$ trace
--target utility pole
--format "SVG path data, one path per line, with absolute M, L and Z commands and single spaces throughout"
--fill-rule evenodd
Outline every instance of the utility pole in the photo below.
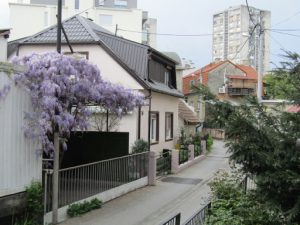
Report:
M 262 54 L 263 54 L 262 47 L 262 35 L 264 31 L 263 30 L 261 26 L 261 24 L 259 24 L 259 34 L 258 42 L 259 40 L 258 59 L 258 71 L 257 88 L 257 99 L 260 104 L 262 100 L 262 76 L 263 78 L 262 69 L 263 64 L 262 59 L 263 59 Z
M 59 126 L 55 125 L 54 136 L 54 147 L 53 170 L 52 195 L 52 224 L 55 224 L 54 225 L 58 223 L 58 204 L 59 174 L 59 155 L 60 151 L 59 146 L 59 132 L 58 127 Z M 58 0 L 57 13 L 57 52 L 61 54 L 61 31 L 62 23 L 61 25 L 62 11 L 62 0 Z

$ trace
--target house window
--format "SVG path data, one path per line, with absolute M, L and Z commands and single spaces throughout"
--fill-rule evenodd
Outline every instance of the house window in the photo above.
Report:
M 44 26 L 47 27 L 49 22 L 48 18 L 49 20 L 49 18 L 47 10 L 45 13 L 44 11 Z
M 159 140 L 159 116 L 158 112 L 151 112 L 151 116 L 150 123 L 151 121 L 150 128 L 150 135 L 151 143 L 157 143 Z
M 127 0 L 115 0 L 114 3 L 115 7 L 126 8 L 127 6 Z
M 164 80 L 165 85 L 169 86 L 169 84 L 170 72 L 169 71 L 165 71 L 164 77 L 165 75 Z
M 165 140 L 172 140 L 173 138 L 173 113 L 166 113 L 165 116 Z
M 100 25 L 105 26 L 111 26 L 112 24 L 112 15 L 108 15 L 100 14 L 99 17 L 99 21 Z
M 75 0 L 75 9 L 78 10 L 79 10 L 79 0 Z

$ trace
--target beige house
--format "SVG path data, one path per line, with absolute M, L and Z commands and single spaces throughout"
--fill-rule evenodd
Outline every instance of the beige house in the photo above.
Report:
M 151 143 L 151 150 L 159 152 L 165 148 L 169 149 L 174 147 L 174 140 L 176 139 L 178 128 L 178 100 L 184 96 L 176 88 L 176 77 L 175 66 L 176 62 L 151 47 L 118 37 L 87 19 L 80 16 L 74 16 L 64 21 L 63 25 L 73 51 L 83 54 L 90 61 L 98 66 L 104 79 L 116 84 L 120 84 L 126 87 L 143 93 L 146 97 L 146 105 L 134 111 L 123 117 L 117 129 L 118 131 L 129 132 L 129 149 L 136 139 L 143 139 Z M 9 45 L 8 52 L 10 57 L 15 55 L 22 56 L 29 54 L 33 52 L 40 53 L 52 51 L 56 51 L 56 39 L 57 27 L 53 26 L 25 39 L 12 42 Z M 72 51 L 67 44 L 66 39 L 62 34 L 62 52 L 68 54 Z

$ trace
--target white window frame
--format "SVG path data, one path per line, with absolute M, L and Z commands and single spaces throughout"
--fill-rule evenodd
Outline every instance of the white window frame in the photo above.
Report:
M 165 115 L 165 139 L 166 141 L 173 140 L 173 135 L 174 131 L 173 133 L 174 118 L 173 113 L 169 112 L 166 112 Z
M 151 112 L 150 121 L 150 138 L 151 144 L 156 143 L 158 143 L 159 139 L 159 113 L 157 112 Z

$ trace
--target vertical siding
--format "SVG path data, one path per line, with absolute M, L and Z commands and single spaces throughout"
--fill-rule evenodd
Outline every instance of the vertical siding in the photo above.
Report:
M 0 101 L 0 197 L 6 195 L 15 193 L 24 190 L 24 187 L 28 185 L 33 180 L 41 180 L 42 162 L 41 156 L 36 155 L 36 151 L 39 147 L 37 143 L 25 138 L 22 128 L 24 124 L 24 112 L 31 110 L 30 103 L 28 95 L 18 88 L 12 86 L 11 90 L 5 100 Z M 4 84 L 11 83 L 4 73 L 0 72 L 0 89 Z

